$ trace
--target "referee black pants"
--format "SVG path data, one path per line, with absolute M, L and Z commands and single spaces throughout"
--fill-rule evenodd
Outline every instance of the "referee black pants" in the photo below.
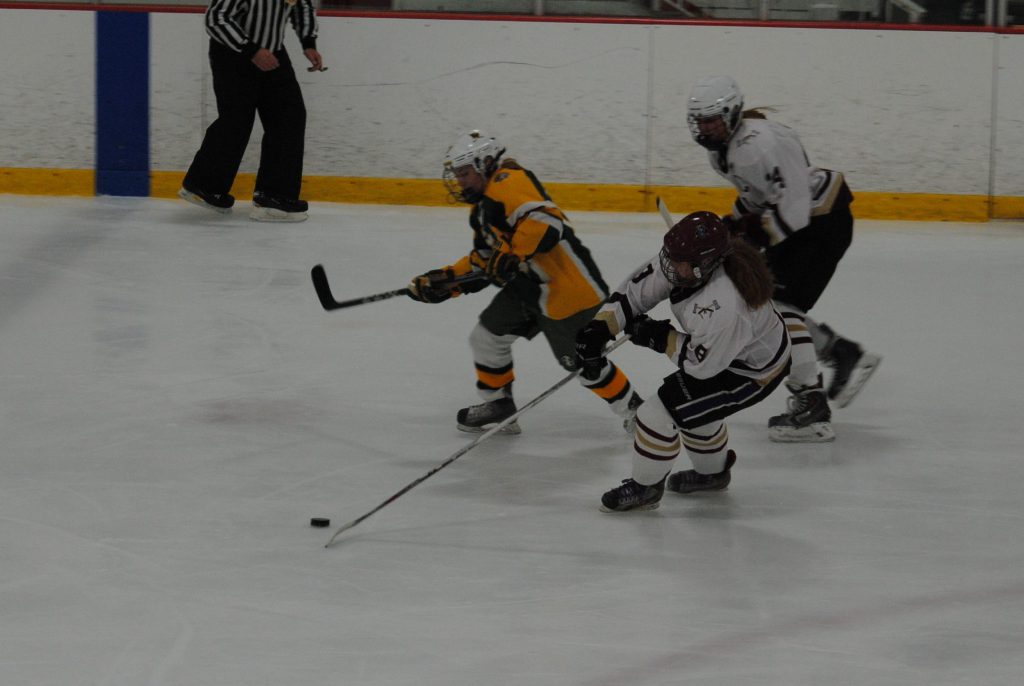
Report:
M 257 112 L 264 130 L 255 189 L 268 195 L 288 199 L 298 199 L 302 177 L 306 112 L 300 88 L 288 55 L 283 48 L 274 54 L 280 62 L 276 69 L 266 72 L 260 70 L 250 60 L 211 39 L 209 53 L 218 117 L 207 129 L 203 142 L 186 175 L 184 184 L 187 188 L 213 194 L 224 194 L 230 191 L 249 140 Z

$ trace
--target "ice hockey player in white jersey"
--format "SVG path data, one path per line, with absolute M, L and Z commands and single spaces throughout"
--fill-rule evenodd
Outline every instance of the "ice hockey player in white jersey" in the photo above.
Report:
M 707 150 L 712 167 L 739 191 L 732 216 L 725 219 L 730 231 L 762 249 L 775 281 L 774 301 L 786 320 L 793 345 L 792 373 L 785 384 L 791 393 L 788 412 L 770 419 L 769 435 L 772 440 L 787 442 L 819 442 L 835 440 L 828 399 L 843 407 L 849 404 L 881 361 L 880 356 L 863 350 L 858 343 L 840 336 L 824 323 L 818 323 L 806 315 L 824 291 L 852 240 L 853 218 L 850 208 L 853 197 L 841 173 L 812 166 L 796 133 L 790 128 L 768 120 L 756 109 L 744 111 L 743 95 L 733 79 L 724 75 L 701 79 L 692 90 L 688 102 L 688 123 L 694 140 Z M 818 365 L 819 361 L 833 371 L 826 395 Z
M 791 345 L 782 317 L 772 304 L 773 278 L 756 250 L 742 240 L 731 237 L 721 217 L 703 210 L 684 217 L 665 234 L 660 252 L 626 279 L 576 337 L 577 359 L 582 369 L 602 367 L 605 344 L 621 333 L 629 334 L 631 342 L 666 355 L 674 371 L 664 378 L 656 393 L 644 399 L 637 412 L 634 438 L 632 476 L 602 496 L 601 510 L 607 513 L 656 509 L 665 489 L 682 494 L 726 489 L 737 454 L 729 448 L 725 418 L 768 397 L 789 373 Z M 666 299 L 681 331 L 668 320 L 653 320 L 645 314 Z M 694 468 L 670 474 L 671 468 L 681 449 L 685 450 Z

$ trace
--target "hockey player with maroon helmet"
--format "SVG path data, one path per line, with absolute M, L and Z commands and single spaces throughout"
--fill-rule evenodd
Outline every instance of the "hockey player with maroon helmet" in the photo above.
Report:
M 758 252 L 746 243 L 731 237 L 723 221 L 711 212 L 695 212 L 683 218 L 665 234 L 660 252 L 625 279 L 576 339 L 580 366 L 599 365 L 604 345 L 620 333 L 629 334 L 631 342 L 665 355 L 674 367 L 655 393 L 644 399 L 637 412 L 632 457 L 632 476 L 603 495 L 601 509 L 607 513 L 656 509 L 665 489 L 682 494 L 726 489 L 737 454 L 729 448 L 725 418 L 768 397 L 788 374 L 791 349 L 784 322 L 772 304 L 772 278 Z M 666 320 L 652 320 L 645 314 L 666 299 L 679 327 Z M 692 464 L 692 469 L 669 473 L 679 452 L 684 449 Z

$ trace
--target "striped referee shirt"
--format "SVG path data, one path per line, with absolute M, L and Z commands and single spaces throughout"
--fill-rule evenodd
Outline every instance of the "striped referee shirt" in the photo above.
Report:
M 313 0 L 213 0 L 205 13 L 206 30 L 212 39 L 241 54 L 250 58 L 262 47 L 274 52 L 281 50 L 283 46 L 286 21 L 290 20 L 304 49 L 315 48 L 318 26 Z

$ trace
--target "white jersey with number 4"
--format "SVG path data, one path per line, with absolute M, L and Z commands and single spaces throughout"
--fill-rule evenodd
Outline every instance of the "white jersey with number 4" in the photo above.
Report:
M 841 173 L 812 166 L 796 133 L 787 126 L 764 119 L 743 119 L 724 152 L 709 151 L 709 158 L 715 171 L 729 181 L 740 192 L 735 209 L 736 214 L 753 213 L 761 216 L 763 227 L 773 246 L 793 233 L 808 226 L 812 217 L 829 213 L 845 181 Z
M 669 299 L 672 313 L 683 330 L 683 335 L 670 336 L 669 346 L 665 354 L 687 374 L 696 378 L 706 379 L 727 370 L 765 383 L 779 373 L 789 359 L 790 343 L 783 320 L 770 302 L 755 309 L 749 308 L 723 267 L 717 268 L 705 285 L 696 289 L 686 289 L 674 286 L 661 271 L 659 258 L 655 256 L 620 285 L 602 308 L 597 317 L 608 320 L 613 317 L 621 332 L 637 316 L 647 312 L 664 300 Z

